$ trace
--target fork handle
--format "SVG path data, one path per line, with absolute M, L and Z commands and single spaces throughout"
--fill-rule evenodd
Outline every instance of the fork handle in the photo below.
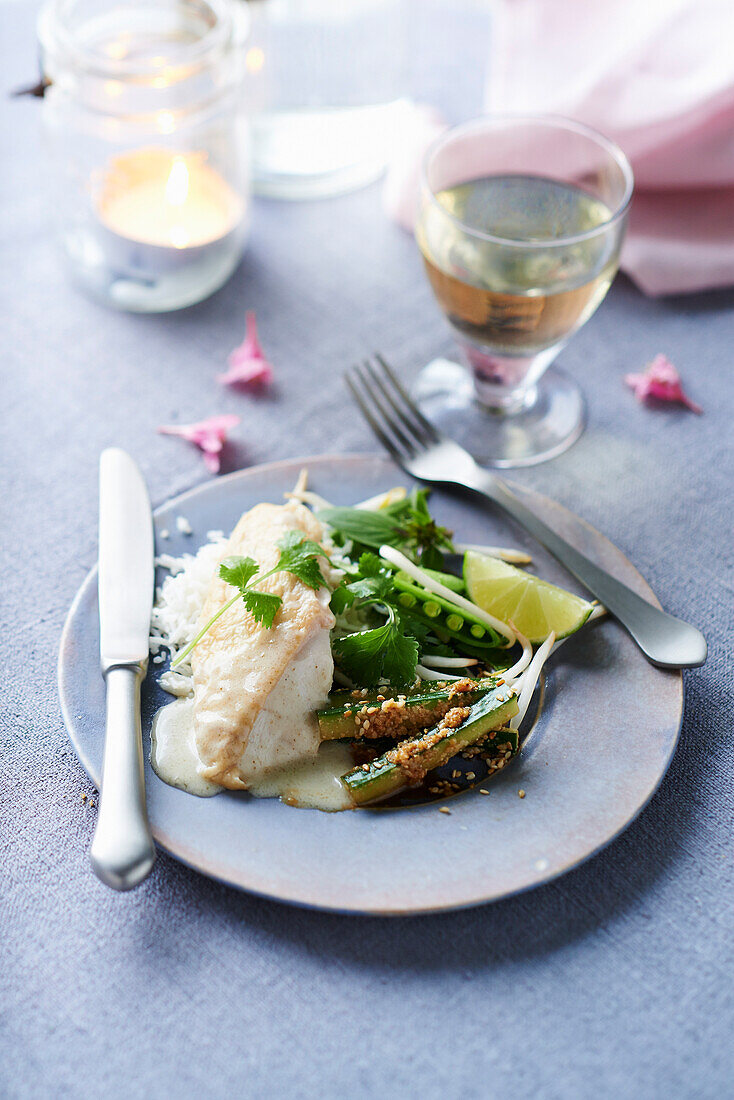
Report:
M 505 483 L 491 474 L 478 469 L 476 481 L 469 487 L 476 493 L 502 508 L 541 544 L 583 585 L 595 596 L 629 633 L 649 660 L 656 666 L 664 668 L 698 667 L 706 661 L 707 644 L 704 636 L 697 628 L 656 608 L 574 548 L 545 523 L 520 500 Z

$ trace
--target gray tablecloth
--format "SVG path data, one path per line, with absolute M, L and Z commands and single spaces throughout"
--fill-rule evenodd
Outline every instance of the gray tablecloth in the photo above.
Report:
M 551 885 L 492 907 L 424 919 L 354 919 L 296 910 L 226 889 L 161 855 L 151 879 L 130 895 L 113 895 L 91 876 L 86 858 L 96 812 L 80 796 L 93 793 L 64 732 L 56 696 L 55 667 L 60 628 L 74 592 L 96 557 L 96 462 L 101 447 L 119 444 L 139 459 L 156 503 L 207 477 L 194 448 L 156 434 L 156 425 L 227 410 L 243 417 L 224 467 L 325 451 L 373 449 L 372 438 L 346 402 L 339 371 L 376 345 L 407 375 L 451 343 L 426 286 L 413 242 L 383 218 L 377 187 L 330 202 L 301 205 L 258 204 L 250 249 L 231 283 L 210 301 L 174 317 L 136 317 L 106 312 L 69 287 L 50 245 L 48 209 L 39 186 L 38 103 L 2 100 L 0 267 L 2 362 L 2 789 L 0 911 L 0 1094 L 11 1097 L 224 1095 L 273 1096 L 723 1097 L 732 1089 L 732 693 L 731 688 L 733 295 L 728 293 L 664 301 L 647 301 L 624 279 L 562 356 L 590 399 L 589 430 L 569 453 L 519 479 L 561 500 L 608 534 L 638 564 L 667 608 L 705 627 L 711 647 L 707 667 L 686 676 L 686 718 L 679 752 L 652 803 L 622 838 L 587 864 Z M 242 332 L 244 308 L 254 308 L 278 379 L 273 393 L 259 398 L 224 391 L 213 378 Z M 705 415 L 642 408 L 621 381 L 660 350 L 676 361 Z M 33 64 L 32 11 L 0 5 L 4 86 L 26 81 Z M 620 716 L 634 717 L 620 685 Z

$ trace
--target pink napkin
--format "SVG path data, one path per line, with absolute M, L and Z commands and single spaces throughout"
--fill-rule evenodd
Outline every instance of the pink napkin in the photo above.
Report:
M 539 112 L 572 115 L 617 140 L 633 164 L 637 191 L 621 266 L 648 295 L 690 291 L 734 283 L 734 3 L 730 0 L 499 0 L 496 7 L 486 107 L 493 112 Z
M 621 266 L 647 295 L 684 292 L 734 284 L 734 0 L 495 0 L 486 106 L 489 112 L 559 114 L 579 119 L 617 140 L 632 162 L 637 186 Z M 404 165 L 388 174 L 388 210 L 404 225 L 413 224 L 416 204 L 415 171 L 412 180 Z

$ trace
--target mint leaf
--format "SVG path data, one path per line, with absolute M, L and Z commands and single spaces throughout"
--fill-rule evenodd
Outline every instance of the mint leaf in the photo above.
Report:
M 295 531 L 290 531 L 277 542 L 281 552 L 274 571 L 286 571 L 294 575 L 309 587 L 316 590 L 327 585 L 317 559 L 319 556 L 326 557 L 324 549 L 318 544 Z
M 399 530 L 398 525 L 393 519 L 383 513 L 351 508 L 330 508 L 318 512 L 316 517 L 326 523 L 345 538 L 364 545 L 378 549 L 384 544 L 394 544 Z
M 381 678 L 389 679 L 390 683 L 398 687 L 408 685 L 413 682 L 418 658 L 418 645 L 415 638 L 403 635 L 398 617 L 393 613 L 390 620 L 381 627 L 347 636 L 334 642 L 333 651 L 341 669 L 355 682 L 363 686 L 372 686 Z
M 259 566 L 252 558 L 239 556 L 231 556 L 224 559 L 219 566 L 219 576 L 223 581 L 243 590 L 250 580 L 259 570 Z
M 269 629 L 273 624 L 274 619 L 282 603 L 281 597 L 276 595 L 251 589 L 248 589 L 242 592 L 242 598 L 245 606 L 255 619 Z

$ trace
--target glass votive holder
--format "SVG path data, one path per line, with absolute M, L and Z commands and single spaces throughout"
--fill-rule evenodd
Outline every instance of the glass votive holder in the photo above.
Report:
M 51 156 L 50 199 L 57 217 L 62 248 L 74 280 L 96 298 L 121 310 L 164 313 L 199 302 L 223 285 L 239 261 L 248 234 L 250 203 L 250 141 L 242 88 L 248 19 L 245 6 L 220 0 L 49 0 L 38 19 L 43 73 L 49 84 L 43 101 L 44 127 Z

